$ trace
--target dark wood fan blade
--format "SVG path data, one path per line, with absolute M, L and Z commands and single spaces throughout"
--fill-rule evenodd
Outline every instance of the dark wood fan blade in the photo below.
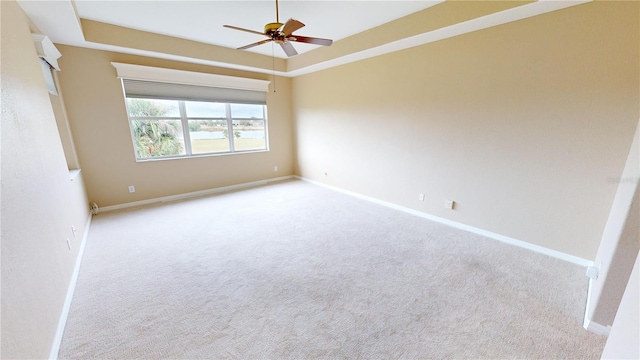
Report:
M 286 55 L 290 57 L 298 54 L 297 52 L 290 42 L 286 41 L 281 43 L 280 44 Z
M 334 42 L 330 39 L 317 38 L 313 37 L 308 37 L 296 35 L 293 35 L 288 38 L 288 40 L 293 41 L 318 45 L 329 46 Z
M 228 25 L 223 25 L 223 27 L 224 27 L 237 30 L 251 33 L 261 35 L 266 36 L 264 33 L 252 30 L 242 28 L 234 26 Z
M 305 26 L 305 24 L 301 23 L 301 22 L 291 18 L 284 24 L 284 26 L 282 30 L 283 35 L 286 37 L 290 35 L 295 31 Z
M 243 50 L 257 46 L 274 40 L 270 39 L 266 39 L 255 43 L 253 43 L 242 47 L 236 48 L 239 50 Z

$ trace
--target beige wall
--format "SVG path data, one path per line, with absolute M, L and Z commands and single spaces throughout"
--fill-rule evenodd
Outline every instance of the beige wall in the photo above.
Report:
M 15 1 L 1 1 L 0 5 L 1 13 L 2 144 L 1 260 L 2 323 L 1 358 L 6 359 L 29 358 L 47 358 L 50 352 L 89 213 L 82 175 L 71 181 L 49 97 L 30 33 L 28 19 Z M 72 238 L 72 251 L 67 250 L 66 238 Z M 75 239 L 71 230 L 72 224 L 79 230 Z
M 202 190 L 289 175 L 293 174 L 293 162 L 292 123 L 290 107 L 290 80 L 286 78 L 276 78 L 276 92 L 270 91 L 267 97 L 270 152 L 266 152 L 144 162 L 136 163 L 121 84 L 111 63 L 118 62 L 260 79 L 272 80 L 271 75 L 244 72 L 101 51 L 67 46 L 58 46 L 63 56 L 60 63 L 64 70 L 59 76 L 60 83 L 65 90 L 66 108 L 80 162 L 82 166 L 90 201 L 94 201 L 101 207 Z M 135 185 L 136 193 L 128 193 L 128 185 Z M 279 171 L 273 172 L 277 164 Z
M 594 259 L 617 186 L 609 180 L 621 174 L 639 116 L 639 35 L 638 2 L 596 2 L 550 13 L 402 51 L 295 78 L 292 84 L 296 139 L 296 173 L 308 178 L 590 260 Z M 454 211 L 443 208 L 444 199 L 456 200 L 457 206 Z M 427 195 L 424 202 L 417 201 L 419 192 Z

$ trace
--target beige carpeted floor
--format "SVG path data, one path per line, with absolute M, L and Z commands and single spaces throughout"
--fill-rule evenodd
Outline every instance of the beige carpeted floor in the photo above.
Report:
M 288 359 L 343 358 L 347 359 L 432 358 L 599 358 L 606 339 L 593 335 L 581 327 L 588 281 L 582 267 L 455 229 L 299 181 L 289 182 L 191 200 L 101 214 L 94 216 L 59 358 L 91 358 Z

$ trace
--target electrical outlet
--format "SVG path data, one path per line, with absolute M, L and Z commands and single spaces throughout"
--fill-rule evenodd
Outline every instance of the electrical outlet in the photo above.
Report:
M 419 199 L 420 201 L 424 201 L 425 199 L 425 194 L 421 194 L 423 193 L 419 194 Z
M 132 184 L 131 186 L 128 186 L 128 189 L 129 193 L 133 193 L 135 192 L 135 188 Z
M 274 166 L 274 172 L 277 172 L 278 170 L 278 166 Z
M 444 206 L 448 209 L 454 209 L 455 203 L 455 201 L 451 200 L 445 200 Z

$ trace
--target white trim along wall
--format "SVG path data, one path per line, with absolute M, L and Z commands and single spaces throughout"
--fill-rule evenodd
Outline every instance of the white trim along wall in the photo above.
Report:
M 82 261 L 85 247 L 88 236 L 92 218 L 92 215 L 90 214 L 87 221 L 76 260 L 75 266 L 72 275 L 67 291 L 67 292 L 59 320 L 49 357 L 49 359 L 57 359 L 59 352 L 71 305 L 77 282 Z
M 99 208 L 99 213 L 156 203 L 168 202 L 244 189 L 268 184 L 274 182 L 286 180 L 294 178 L 319 186 L 351 196 L 355 197 L 423 218 L 441 223 L 459 229 L 470 232 L 519 247 L 527 249 L 585 267 L 593 266 L 593 261 L 592 261 L 558 251 L 550 249 L 523 241 L 478 228 L 418 211 L 371 197 L 353 192 L 295 175 L 245 183 L 193 192 L 132 202 Z
M 452 227 L 473 233 L 516 246 L 527 249 L 553 257 L 582 266 L 587 267 L 594 265 L 592 261 L 526 242 L 478 228 L 418 211 L 378 199 L 339 188 L 328 185 L 299 176 L 293 176 L 297 179 L 320 186 L 352 196 L 407 213 L 444 224 Z

